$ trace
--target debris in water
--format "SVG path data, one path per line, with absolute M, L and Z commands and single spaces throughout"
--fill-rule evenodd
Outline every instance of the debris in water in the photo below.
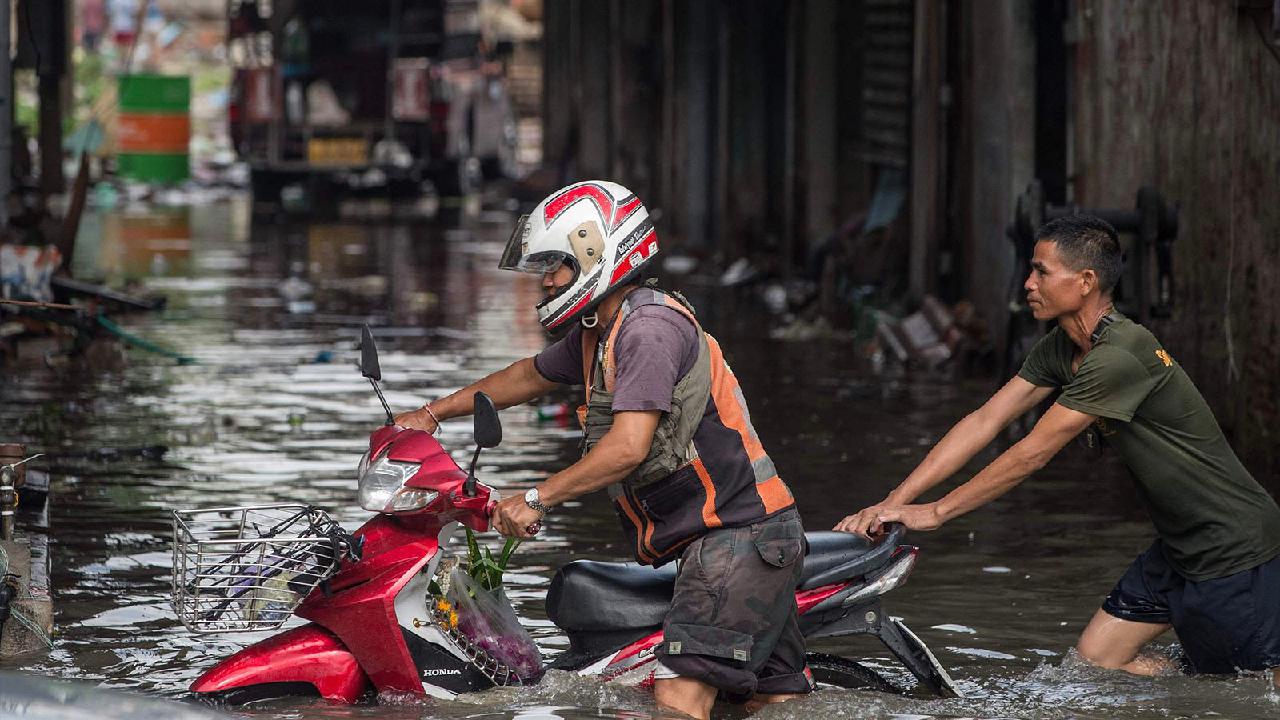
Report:
M 931 629 L 968 634 L 977 634 L 976 630 L 967 626 L 956 624 L 942 624 L 933 626 Z

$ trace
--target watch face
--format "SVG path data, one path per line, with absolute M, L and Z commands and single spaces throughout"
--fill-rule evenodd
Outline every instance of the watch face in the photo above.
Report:
M 544 514 L 547 512 L 547 508 L 540 502 L 539 494 L 536 488 L 532 488 L 525 492 L 524 498 L 527 505 L 532 508 Z

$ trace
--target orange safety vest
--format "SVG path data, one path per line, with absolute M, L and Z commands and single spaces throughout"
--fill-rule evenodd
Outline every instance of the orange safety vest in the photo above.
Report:
M 651 287 L 633 289 L 625 299 L 602 344 L 599 329 L 584 329 L 582 343 L 586 404 L 578 410 L 584 430 L 584 456 L 612 424 L 612 402 L 616 371 L 614 349 L 618 335 L 628 315 L 638 307 L 657 304 L 676 310 L 693 323 L 699 335 L 699 360 L 677 385 L 672 412 L 663 415 L 648 457 L 632 475 L 609 489 L 617 514 L 639 563 L 658 566 L 675 558 L 684 546 L 714 528 L 750 525 L 794 507 L 794 499 L 763 447 L 752 424 L 743 393 L 717 342 L 700 327 L 691 308 L 682 299 Z M 687 419 L 681 413 L 696 413 Z

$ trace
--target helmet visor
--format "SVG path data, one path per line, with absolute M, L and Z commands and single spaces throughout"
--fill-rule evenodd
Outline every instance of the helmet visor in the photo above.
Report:
M 529 215 L 521 215 L 517 221 L 499 262 L 499 269 L 512 270 L 533 274 L 542 274 L 555 272 L 561 267 L 567 257 L 567 253 L 556 251 L 547 251 L 529 254 L 526 241 Z

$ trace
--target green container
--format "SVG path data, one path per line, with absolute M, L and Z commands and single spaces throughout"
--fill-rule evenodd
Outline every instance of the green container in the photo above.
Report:
M 166 76 L 151 74 L 122 75 L 118 79 L 119 113 L 124 114 L 172 115 L 187 116 L 190 110 L 191 84 L 189 76 Z M 145 182 L 164 183 L 177 183 L 189 178 L 189 156 L 185 153 L 160 153 L 122 152 L 117 155 L 118 172 L 121 176 Z
M 150 74 L 121 75 L 118 80 L 119 109 L 123 112 L 145 112 L 169 114 L 188 114 L 190 106 L 191 85 L 189 76 L 166 76 Z
M 189 178 L 189 155 L 182 154 L 120 153 L 117 157 L 117 171 L 122 176 L 146 182 L 169 183 L 177 183 Z

